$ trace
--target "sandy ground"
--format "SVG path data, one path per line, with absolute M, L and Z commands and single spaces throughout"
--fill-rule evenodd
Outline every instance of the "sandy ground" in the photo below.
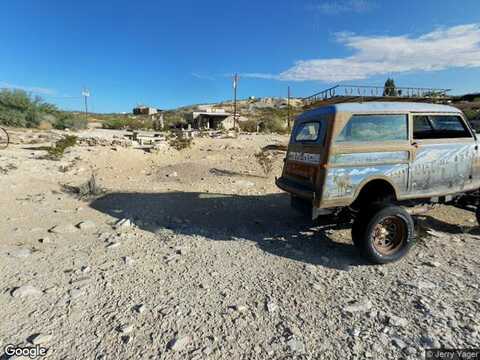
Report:
M 0 288 L 0 309 L 5 320 L 0 323 L 0 343 L 27 346 L 35 344 L 48 348 L 47 357 L 54 359 L 130 359 L 134 358 L 177 359 L 364 359 L 420 359 L 426 347 L 468 348 L 479 347 L 480 333 L 479 228 L 472 214 L 458 209 L 439 207 L 426 216 L 417 219 L 422 229 L 434 229 L 433 235 L 421 236 L 409 256 L 400 262 L 383 266 L 368 265 L 357 254 L 351 242 L 349 229 L 332 230 L 316 226 L 289 208 L 289 197 L 274 186 L 274 177 L 281 173 L 282 155 L 277 155 L 272 173 L 267 177 L 253 155 L 264 145 L 288 141 L 286 137 L 277 135 L 243 135 L 237 139 L 196 139 L 191 149 L 179 151 L 166 147 L 154 153 L 116 146 L 75 146 L 59 161 L 41 159 L 46 151 L 36 149 L 40 144 L 15 144 L 0 153 L 0 184 L 3 194 L 0 204 Z M 93 171 L 106 193 L 93 199 L 79 199 L 63 190 L 63 185 L 78 185 L 87 181 Z M 115 228 L 120 219 L 130 219 L 131 223 Z

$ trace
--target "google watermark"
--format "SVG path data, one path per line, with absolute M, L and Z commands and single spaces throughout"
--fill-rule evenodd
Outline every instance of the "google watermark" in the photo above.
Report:
M 5 354 L 7 357 L 18 356 L 28 357 L 32 359 L 46 356 L 48 349 L 39 345 L 31 346 L 21 346 L 19 345 L 7 344 L 4 349 Z

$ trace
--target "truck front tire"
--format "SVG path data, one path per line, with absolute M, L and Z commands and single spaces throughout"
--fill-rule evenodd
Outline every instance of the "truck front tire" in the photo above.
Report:
M 414 223 L 412 217 L 401 207 L 394 205 L 382 205 L 380 206 L 361 210 L 359 215 L 355 220 L 352 229 L 352 239 L 355 245 L 366 258 L 372 263 L 383 264 L 399 260 L 407 254 L 413 243 L 415 238 Z

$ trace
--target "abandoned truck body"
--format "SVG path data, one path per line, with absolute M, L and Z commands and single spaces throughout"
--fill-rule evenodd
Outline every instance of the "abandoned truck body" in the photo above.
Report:
M 299 208 L 308 207 L 314 220 L 323 215 L 346 213 L 353 219 L 352 240 L 367 258 L 376 263 L 384 263 L 397 260 L 407 253 L 414 239 L 413 221 L 405 206 L 426 202 L 439 202 L 456 204 L 461 199 L 476 200 L 476 192 L 480 187 L 480 159 L 476 135 L 460 110 L 450 106 L 408 102 L 367 102 L 363 103 L 344 103 L 322 107 L 303 113 L 296 119 L 289 144 L 282 175 L 276 182 L 277 186 L 292 195 L 292 206 Z

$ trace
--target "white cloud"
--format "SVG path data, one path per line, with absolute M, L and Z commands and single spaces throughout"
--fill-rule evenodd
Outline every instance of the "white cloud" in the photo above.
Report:
M 374 5 L 373 1 L 361 0 L 331 0 L 327 1 L 322 1 L 317 4 L 308 6 L 309 9 L 315 10 L 327 15 L 335 15 L 343 13 L 362 13 L 371 10 Z
M 29 86 L 17 85 L 6 82 L 2 81 L 4 82 L 0 82 L 0 88 L 15 89 L 22 90 L 33 93 L 43 95 L 49 95 L 51 96 L 56 95 L 56 91 L 52 89 L 40 87 Z
M 360 36 L 350 33 L 337 33 L 337 41 L 354 51 L 352 56 L 341 58 L 325 58 L 297 61 L 294 66 L 277 75 L 267 74 L 257 74 L 259 78 L 274 78 L 278 80 L 295 81 L 317 80 L 327 82 L 339 82 L 343 81 L 365 79 L 371 76 L 394 73 L 444 70 L 450 68 L 457 68 L 480 67 L 480 24 L 469 24 L 443 29 L 439 29 L 415 38 L 406 35 L 396 36 Z
M 196 78 L 202 80 L 215 80 L 215 78 L 213 76 L 200 74 L 195 72 L 192 72 L 191 75 Z

